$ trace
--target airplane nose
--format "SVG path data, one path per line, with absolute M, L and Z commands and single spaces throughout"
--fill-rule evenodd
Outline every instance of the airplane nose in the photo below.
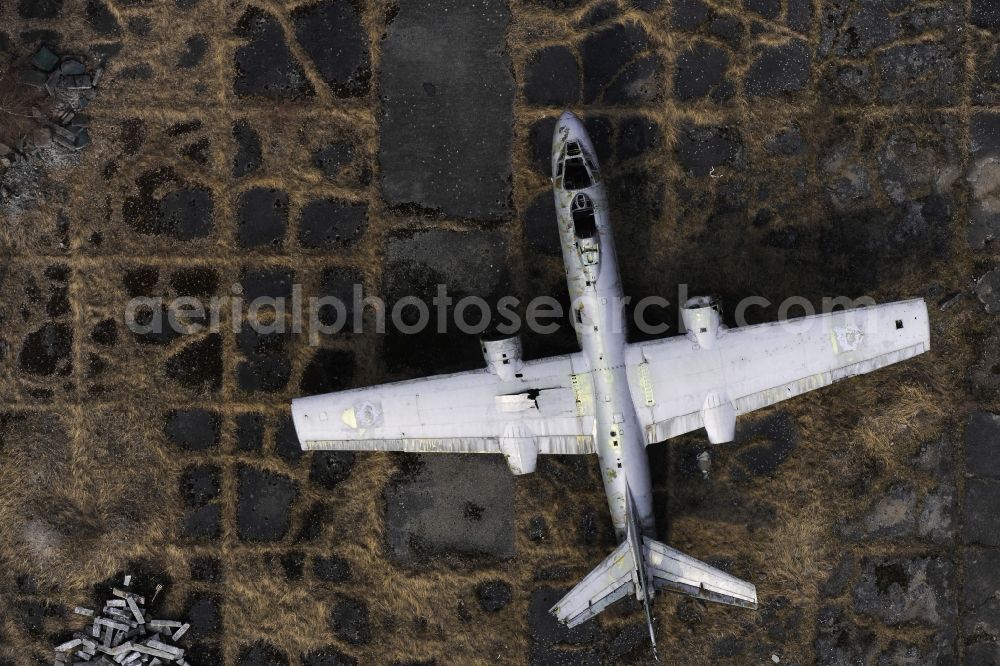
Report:
M 564 111 L 559 118 L 556 128 L 556 136 L 562 135 L 568 139 L 577 139 L 584 133 L 583 126 L 578 116 L 570 111 Z

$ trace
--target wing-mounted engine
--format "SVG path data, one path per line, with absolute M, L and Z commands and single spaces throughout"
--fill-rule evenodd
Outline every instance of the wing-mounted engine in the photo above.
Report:
M 500 449 L 512 473 L 518 475 L 533 473 L 536 468 L 539 449 L 538 442 L 526 425 L 516 422 L 512 422 L 505 427 L 504 434 L 499 440 Z
M 488 370 L 504 381 L 512 381 L 523 367 L 521 339 L 517 334 L 513 336 L 500 338 L 482 339 L 481 344 L 483 354 Z
M 727 443 L 733 441 L 735 437 L 736 413 L 734 405 L 723 391 L 711 391 L 705 398 L 701 414 L 705 429 L 710 443 L 715 444 Z
M 686 332 L 686 337 L 697 344 L 702 349 L 711 349 L 714 345 L 717 338 L 724 334 L 726 327 L 721 321 L 721 305 L 719 299 L 713 296 L 699 296 L 691 298 L 685 302 L 681 310 L 682 319 Z

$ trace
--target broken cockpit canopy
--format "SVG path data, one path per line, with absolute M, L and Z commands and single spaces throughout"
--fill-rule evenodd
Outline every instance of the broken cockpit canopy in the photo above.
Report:
M 575 234 L 578 239 L 593 238 L 597 235 L 597 230 L 593 202 L 590 197 L 583 193 L 579 193 L 573 198 L 571 209 L 571 213 L 574 225 Z
M 588 188 L 599 180 L 599 173 L 595 163 L 586 153 L 577 141 L 568 141 L 561 156 L 557 169 L 557 180 L 561 179 L 563 189 L 570 190 L 578 190 Z

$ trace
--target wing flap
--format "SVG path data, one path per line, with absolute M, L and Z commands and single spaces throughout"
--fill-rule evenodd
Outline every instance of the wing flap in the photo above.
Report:
M 418 453 L 446 452 L 451 453 L 501 453 L 500 440 L 495 438 L 399 438 L 393 439 L 340 440 L 309 440 L 302 444 L 303 450 L 366 451 L 392 451 Z M 587 435 L 534 438 L 541 454 L 588 454 L 597 452 L 592 436 Z

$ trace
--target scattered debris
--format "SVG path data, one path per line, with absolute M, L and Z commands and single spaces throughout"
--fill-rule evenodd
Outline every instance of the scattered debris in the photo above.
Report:
M 702 474 L 703 478 L 707 481 L 709 478 L 711 467 L 711 455 L 709 451 L 705 450 L 700 453 L 697 457 L 697 465 L 699 470 Z
M 977 281 L 976 290 L 977 297 L 985 307 L 987 313 L 992 314 L 1000 313 L 1000 269 L 996 269 L 985 274 Z
M 962 292 L 953 292 L 941 299 L 938 304 L 941 311 L 945 311 L 961 300 L 963 296 Z
M 103 63 L 90 73 L 82 56 L 60 56 L 43 44 L 27 61 L 6 75 L 1 87 L 5 89 L 0 102 L 0 112 L 15 118 L 17 123 L 9 123 L 0 141 L 0 204 L 10 212 L 21 208 L 44 188 L 40 182 L 47 167 L 58 166 L 72 162 L 74 154 L 90 144 L 89 118 L 82 112 L 96 96 L 96 87 L 103 75 Z
M 108 600 L 99 615 L 92 609 L 75 607 L 74 614 L 94 618 L 89 633 L 75 632 L 72 639 L 56 647 L 55 666 L 83 663 L 104 666 L 114 666 L 118 664 L 136 666 L 141 664 L 151 666 L 173 663 L 179 666 L 190 666 L 184 658 L 185 650 L 174 644 L 190 629 L 190 624 L 172 620 L 152 619 L 144 608 L 145 598 L 127 589 L 133 580 L 130 574 L 124 578 L 123 588 L 113 588 L 113 598 Z M 158 593 L 162 586 L 157 586 Z

